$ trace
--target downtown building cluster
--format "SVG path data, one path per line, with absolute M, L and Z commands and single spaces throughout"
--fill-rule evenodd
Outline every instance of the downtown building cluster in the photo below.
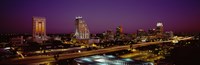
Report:
M 75 18 L 75 29 L 74 33 L 66 35 L 57 34 L 53 35 L 48 35 L 48 33 L 46 33 L 46 18 L 44 17 L 33 17 L 32 20 L 32 34 L 28 35 L 17 35 L 9 38 L 9 40 L 10 41 L 1 43 L 1 47 L 8 50 L 9 49 L 10 50 L 11 48 L 11 54 L 9 57 L 16 55 L 21 55 L 19 54 L 12 54 L 18 52 L 20 52 L 22 56 L 23 55 L 27 56 L 36 55 L 55 54 L 74 53 L 80 53 L 83 51 L 88 51 L 93 50 L 104 49 L 117 46 L 130 46 L 130 49 L 134 48 L 133 45 L 136 44 L 144 43 L 149 42 L 149 44 L 152 42 L 161 42 L 165 41 L 174 40 L 174 35 L 172 31 L 166 32 L 164 31 L 164 27 L 163 23 L 159 22 L 156 24 L 155 28 L 152 28 L 147 31 L 146 31 L 143 29 L 138 29 L 136 33 L 132 34 L 127 34 L 123 32 L 123 28 L 121 25 L 117 27 L 115 32 L 111 30 L 108 30 L 102 33 L 95 34 L 91 34 L 89 30 L 89 26 L 86 23 L 84 19 L 80 16 L 79 16 Z M 63 51 L 64 49 L 68 49 L 67 51 Z M 70 50 L 69 49 L 69 48 L 74 48 Z M 52 50 L 57 50 L 55 51 L 50 51 Z M 176 40 L 175 43 L 177 43 Z M 125 64 L 127 63 L 125 62 L 124 62 Z
M 20 46 L 27 45 L 27 43 L 32 43 L 32 42 L 36 43 L 43 44 L 49 43 L 49 41 L 56 40 L 56 41 L 60 41 L 63 43 L 80 44 L 90 45 L 95 43 L 103 43 L 110 42 L 114 43 L 111 45 L 113 45 L 118 42 L 122 42 L 126 41 L 134 43 L 141 42 L 156 41 L 163 40 L 167 40 L 173 38 L 173 33 L 172 31 L 166 32 L 164 32 L 164 25 L 160 22 L 158 22 L 155 28 L 150 29 L 147 31 L 146 31 L 143 29 L 139 29 L 138 28 L 137 33 L 133 34 L 127 34 L 123 32 L 123 27 L 121 26 L 116 27 L 116 32 L 112 31 L 113 30 L 108 30 L 102 33 L 96 34 L 91 34 L 88 27 L 89 27 L 86 23 L 84 19 L 80 16 L 76 17 L 75 20 L 75 32 L 71 34 L 66 38 L 66 36 L 65 35 L 61 36 L 48 36 L 46 32 L 46 18 L 44 17 L 35 17 L 35 15 L 32 19 L 32 35 L 30 36 L 23 37 L 23 35 L 11 38 L 8 43 L 9 43 L 13 46 Z M 96 44 L 98 45 L 100 44 Z

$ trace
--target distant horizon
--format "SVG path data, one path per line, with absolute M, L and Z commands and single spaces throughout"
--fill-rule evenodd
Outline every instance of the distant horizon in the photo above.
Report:
M 75 17 L 78 16 L 82 16 L 86 23 L 87 23 L 90 33 L 101 33 L 107 30 L 112 30 L 115 32 L 116 27 L 118 26 L 122 26 L 123 28 L 123 32 L 126 33 L 136 33 L 137 29 L 143 29 L 146 31 L 151 28 L 155 28 L 158 21 L 162 22 L 164 26 L 164 31 L 183 32 L 192 32 L 190 33 L 200 32 L 199 26 L 200 24 L 200 1 L 196 0 L 183 0 L 185 1 L 179 0 L 181 1 L 177 0 L 176 1 L 172 0 L 155 0 L 151 1 L 147 0 L 97 0 L 58 0 L 60 1 L 54 0 L 16 0 L 18 1 L 12 0 L 1 0 L 0 3 L 0 9 L 1 7 L 0 16 L 0 33 L 32 33 L 32 18 L 33 16 L 44 17 L 46 18 L 46 30 L 47 34 L 49 33 L 53 34 L 62 33 L 67 33 L 67 34 L 76 32 L 75 31 Z

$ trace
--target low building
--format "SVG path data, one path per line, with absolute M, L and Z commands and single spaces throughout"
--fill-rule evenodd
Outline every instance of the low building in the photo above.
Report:
M 23 40 L 24 42 L 23 36 L 18 37 L 12 38 L 10 40 L 10 44 L 13 46 L 22 46 L 23 44 Z

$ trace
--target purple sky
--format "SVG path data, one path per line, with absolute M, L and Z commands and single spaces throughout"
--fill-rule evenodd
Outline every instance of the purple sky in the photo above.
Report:
M 188 32 L 200 32 L 200 0 L 0 0 L 0 33 L 11 33 L 15 32 L 22 33 L 31 33 L 32 31 L 32 16 L 37 16 L 46 17 L 47 27 L 47 33 L 71 33 L 75 31 L 75 23 L 74 21 L 76 16 L 82 16 L 85 20 L 88 25 L 89 28 L 91 33 L 100 33 L 106 30 L 111 30 L 115 31 L 115 28 L 120 25 L 123 27 L 123 31 L 126 33 L 132 33 L 136 32 L 137 29 L 142 28 L 146 30 L 150 28 L 155 28 L 157 21 L 161 21 L 163 22 L 165 31 Z

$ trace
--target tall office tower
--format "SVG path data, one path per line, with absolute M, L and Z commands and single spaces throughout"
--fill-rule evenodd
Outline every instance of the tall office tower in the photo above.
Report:
M 32 22 L 33 30 L 32 28 L 33 32 L 32 31 L 33 40 L 34 42 L 43 43 L 44 40 L 46 40 L 46 19 L 43 17 L 34 17 L 32 18 Z
M 123 31 L 122 26 L 118 26 L 116 29 L 116 39 L 122 39 L 122 35 Z
M 162 36 L 164 31 L 163 26 L 164 25 L 160 22 L 158 22 L 156 26 L 158 26 L 156 28 L 156 32 L 158 36 Z
M 90 33 L 87 25 L 83 19 L 83 18 L 79 16 L 75 18 L 77 19 L 75 21 L 76 29 L 75 35 L 76 39 L 90 39 Z

